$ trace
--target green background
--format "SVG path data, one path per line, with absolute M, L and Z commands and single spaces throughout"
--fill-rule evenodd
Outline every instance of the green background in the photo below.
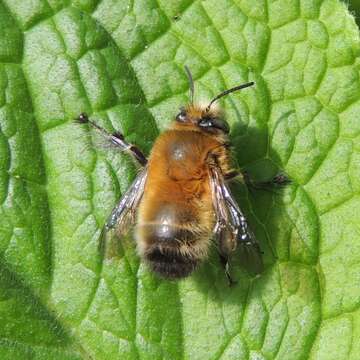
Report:
M 160 0 L 0 0 L 0 359 L 249 359 L 253 360 L 286 359 L 358 360 L 360 352 L 360 125 L 359 32 L 345 4 L 334 0 L 180 0 L 176 1 Z M 233 190 L 263 248 L 266 269 L 260 277 L 253 276 L 236 255 L 232 262 L 238 286 L 229 288 L 215 253 L 191 278 L 177 283 L 158 280 L 140 263 L 130 238 L 115 242 L 114 256 L 104 259 L 98 248 L 100 230 L 115 203 L 133 180 L 136 168 L 124 154 L 101 150 L 96 139 L 86 126 L 74 125 L 72 119 L 84 110 L 109 130 L 117 129 L 148 154 L 155 137 L 165 129 L 181 105 L 187 102 L 188 86 L 183 64 L 189 65 L 195 79 L 197 100 L 207 99 L 225 89 L 246 81 L 256 81 L 256 87 L 231 95 L 221 102 L 227 112 L 236 161 L 258 179 L 266 179 L 279 169 L 284 169 L 294 182 L 279 194 L 261 191 L 249 192 L 239 183 Z
M 358 0 L 349 0 L 344 3 L 347 4 L 349 8 L 349 9 L 352 13 L 352 14 L 355 18 L 356 21 L 359 25 L 360 19 L 360 1 Z

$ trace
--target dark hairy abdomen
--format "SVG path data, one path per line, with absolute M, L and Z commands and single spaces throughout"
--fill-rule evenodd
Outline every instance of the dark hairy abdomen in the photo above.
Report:
M 198 241 L 199 237 L 195 232 L 189 229 L 189 223 L 186 225 L 167 221 L 165 216 L 165 220 L 154 222 L 142 224 L 138 227 L 138 231 L 141 232 L 141 236 L 146 245 L 146 251 L 144 254 L 144 258 L 150 266 L 151 269 L 163 277 L 173 279 L 186 277 L 196 268 L 198 261 L 196 255 L 192 250 L 193 245 Z
M 159 247 L 154 247 L 151 252 L 148 253 L 145 259 L 149 264 L 151 269 L 155 272 L 162 277 L 169 279 L 178 279 L 186 277 L 195 269 L 199 260 L 183 255 L 174 249 L 169 248 L 163 249 Z

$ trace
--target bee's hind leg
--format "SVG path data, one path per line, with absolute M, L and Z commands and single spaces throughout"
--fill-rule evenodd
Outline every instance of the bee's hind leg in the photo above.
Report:
M 75 120 L 81 124 L 88 124 L 90 125 L 108 139 L 111 143 L 117 147 L 122 151 L 125 151 L 131 154 L 133 157 L 141 166 L 145 166 L 147 163 L 147 159 L 138 147 L 132 144 L 127 142 L 122 134 L 118 132 L 112 133 L 109 132 L 91 120 L 89 118 L 86 113 L 81 113 Z
M 225 272 L 229 285 L 229 287 L 231 287 L 237 284 L 237 280 L 236 282 L 232 277 L 230 273 L 229 265 L 229 261 L 228 257 L 223 255 L 219 253 L 219 256 L 221 264 Z

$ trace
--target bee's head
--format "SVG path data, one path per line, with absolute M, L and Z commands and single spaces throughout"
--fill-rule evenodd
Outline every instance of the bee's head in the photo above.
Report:
M 230 130 L 229 126 L 224 117 L 222 113 L 216 108 L 211 109 L 207 110 L 207 107 L 199 105 L 190 105 L 186 107 L 180 108 L 180 112 L 176 115 L 175 119 L 177 127 L 186 126 L 191 126 L 196 128 L 207 133 L 218 135 L 224 134 L 228 134 Z
M 218 99 L 231 93 L 245 88 L 254 85 L 254 82 L 245 83 L 229 89 L 222 92 L 213 98 L 207 106 L 198 105 L 194 105 L 193 101 L 194 95 L 194 82 L 189 68 L 185 65 L 185 69 L 189 80 L 190 88 L 190 106 L 180 108 L 180 112 L 175 116 L 175 127 L 179 128 L 183 126 L 186 127 L 192 126 L 192 129 L 196 128 L 197 129 L 215 135 L 225 135 L 229 133 L 230 129 L 228 124 L 224 118 L 223 114 L 215 107 L 213 105 Z

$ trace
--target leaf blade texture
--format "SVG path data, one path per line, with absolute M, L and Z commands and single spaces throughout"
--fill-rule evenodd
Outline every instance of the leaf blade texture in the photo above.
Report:
M 2 0 L 0 7 L 0 359 L 356 359 L 360 349 L 359 282 L 360 264 L 359 231 L 360 190 L 359 141 L 359 32 L 345 4 L 334 0 L 303 0 L 255 1 L 246 0 L 168 1 L 72 0 L 28 1 Z M 185 63 L 193 71 L 197 100 L 207 99 L 225 89 L 246 81 L 256 81 L 256 87 L 222 100 L 230 126 L 236 161 L 260 181 L 269 178 L 278 168 L 287 171 L 293 183 L 280 194 L 248 191 L 238 184 L 234 191 L 264 251 L 265 272 L 259 277 L 251 276 L 235 255 L 231 265 L 239 285 L 229 289 L 215 253 L 192 277 L 178 283 L 158 280 L 139 261 L 131 237 L 115 243 L 117 256 L 105 259 L 97 247 L 100 231 L 113 206 L 134 178 L 137 169 L 124 154 L 106 152 L 96 147 L 96 139 L 86 126 L 74 126 L 73 119 L 84 110 L 110 131 L 119 130 L 148 154 L 157 135 L 166 128 L 180 106 L 188 101 L 188 83 L 183 67 Z

